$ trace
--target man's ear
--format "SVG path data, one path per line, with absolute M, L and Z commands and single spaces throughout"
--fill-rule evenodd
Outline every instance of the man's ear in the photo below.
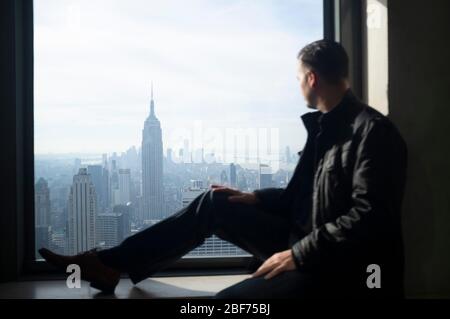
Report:
M 311 88 L 316 88 L 318 84 L 318 78 L 317 74 L 313 71 L 309 71 L 308 78 L 308 83 Z

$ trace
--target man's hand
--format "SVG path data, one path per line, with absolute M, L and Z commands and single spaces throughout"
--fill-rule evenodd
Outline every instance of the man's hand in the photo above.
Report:
M 242 191 L 224 186 L 218 185 L 211 185 L 212 190 L 215 192 L 222 192 L 231 194 L 232 195 L 228 197 L 229 202 L 234 202 L 248 204 L 254 204 L 258 203 L 258 199 L 256 195 L 254 193 L 246 192 L 242 192 Z
M 283 272 L 297 269 L 293 258 L 291 249 L 290 249 L 275 254 L 268 259 L 259 267 L 257 271 L 252 274 L 252 277 L 258 277 L 266 274 L 264 278 L 269 279 L 274 277 Z

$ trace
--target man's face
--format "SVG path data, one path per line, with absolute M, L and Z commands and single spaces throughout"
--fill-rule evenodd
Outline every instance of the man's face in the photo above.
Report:
M 316 92 L 317 78 L 315 74 L 299 60 L 297 74 L 297 78 L 300 84 L 300 88 L 308 107 L 313 109 L 317 109 L 316 102 L 317 101 Z

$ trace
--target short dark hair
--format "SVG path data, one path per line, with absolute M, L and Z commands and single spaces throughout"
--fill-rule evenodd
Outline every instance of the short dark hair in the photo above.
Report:
M 349 72 L 349 59 L 347 54 L 342 45 L 334 41 L 328 40 L 319 40 L 309 44 L 299 51 L 297 58 L 305 65 L 309 67 L 316 72 L 326 81 L 333 84 L 339 83 L 342 80 L 348 78 Z

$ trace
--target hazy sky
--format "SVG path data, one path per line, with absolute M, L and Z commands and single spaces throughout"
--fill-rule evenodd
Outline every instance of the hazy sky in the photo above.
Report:
M 154 82 L 156 113 L 162 124 L 164 149 L 179 146 L 182 140 L 195 125 L 213 129 L 238 128 L 249 129 L 270 128 L 279 130 L 280 148 L 289 145 L 295 150 L 301 149 L 306 137 L 299 116 L 307 111 L 296 78 L 296 55 L 299 49 L 308 42 L 322 38 L 322 0 L 185 0 L 181 1 L 137 0 L 35 0 L 35 150 L 37 154 L 74 152 L 85 153 L 121 152 L 133 145 L 140 146 L 143 124 L 149 112 L 150 82 Z

